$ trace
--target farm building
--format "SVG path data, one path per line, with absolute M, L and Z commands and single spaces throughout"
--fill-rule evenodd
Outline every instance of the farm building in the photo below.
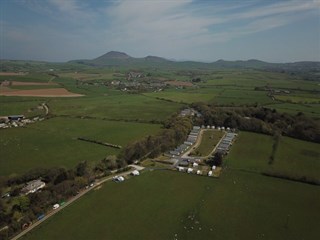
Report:
M 26 186 L 21 190 L 21 193 L 27 195 L 31 193 L 33 193 L 39 190 L 40 189 L 44 188 L 46 184 L 40 180 L 34 180 L 29 182 L 28 182 Z

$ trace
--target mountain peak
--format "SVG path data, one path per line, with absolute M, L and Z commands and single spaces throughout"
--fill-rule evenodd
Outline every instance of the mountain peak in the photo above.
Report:
M 113 51 L 111 51 L 107 53 L 95 59 L 95 60 L 99 60 L 114 59 L 127 59 L 131 58 L 130 56 L 123 52 Z

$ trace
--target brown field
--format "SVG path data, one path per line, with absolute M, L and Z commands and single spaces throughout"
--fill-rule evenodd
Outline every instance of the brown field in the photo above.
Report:
M 0 95 L 5 96 L 26 96 L 45 97 L 77 97 L 84 96 L 84 95 L 72 93 L 67 90 L 63 88 L 40 89 L 28 90 L 18 90 L 12 89 L 5 87 L 1 87 L 0 90 Z
M 189 82 L 177 81 L 166 81 L 165 83 L 172 86 L 177 86 L 192 87 L 193 85 L 193 84 Z
M 33 85 L 40 86 L 54 85 L 58 85 L 57 83 L 51 82 L 44 83 L 42 82 L 23 82 L 15 81 L 11 81 L 12 86 L 35 86 Z
M 3 81 L 0 86 L 4 87 L 13 86 L 42 86 L 55 85 L 59 85 L 56 83 L 50 82 L 46 83 L 40 82 L 27 82 L 13 81 L 9 81 L 5 80 L 7 81 Z
M 20 76 L 28 74 L 27 73 L 21 72 L 15 73 L 17 72 L 0 72 L 0 76 Z

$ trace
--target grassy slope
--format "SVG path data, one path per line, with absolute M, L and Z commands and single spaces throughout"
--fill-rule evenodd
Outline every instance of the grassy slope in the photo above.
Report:
M 286 175 L 294 177 L 299 176 L 308 176 L 319 180 L 320 177 L 318 169 L 320 168 L 320 151 L 319 144 L 299 140 L 286 137 L 282 137 L 277 151 L 275 159 L 272 165 L 268 164 L 272 149 L 273 140 L 271 136 L 246 132 L 241 132 L 236 143 L 232 146 L 230 154 L 227 156 L 226 161 L 227 165 L 232 168 L 259 172 L 268 170 L 278 173 L 285 173 Z
M 272 167 L 278 171 L 283 173 L 292 174 L 296 173 L 296 176 L 308 176 L 314 179 L 320 179 L 319 168 L 320 170 L 320 144 L 303 141 L 286 137 L 282 137 L 280 142 L 273 166 Z
M 177 239 L 272 239 L 315 239 L 318 234 L 317 224 L 320 220 L 319 212 L 320 204 L 314 196 L 319 195 L 320 191 L 318 187 L 246 173 L 229 170 L 224 174 L 223 178 L 217 179 L 167 171 L 149 172 L 120 184 L 110 182 L 106 184 L 99 190 L 91 192 L 86 196 L 41 225 L 22 239 L 113 239 L 174 239 L 177 233 Z
M 167 118 L 172 114 L 182 107 L 182 105 L 175 103 L 171 103 L 146 97 L 141 95 L 117 93 L 118 94 L 111 94 L 106 96 L 94 97 L 87 97 L 75 99 L 62 99 L 64 100 L 57 99 L 50 101 L 49 106 L 53 114 L 63 114 L 81 116 L 106 117 L 112 119 L 127 119 L 132 120 L 139 119 L 147 121 L 154 120 L 163 120 Z
M 235 142 L 231 148 L 231 150 L 225 161 L 229 167 L 239 169 L 243 169 L 252 171 L 256 171 L 258 172 L 264 169 L 268 168 L 268 162 L 272 151 L 272 147 L 273 141 L 272 137 L 266 135 L 247 132 L 240 132 Z
M 0 165 L 0 175 L 7 175 L 15 172 L 20 173 L 35 167 L 47 167 L 58 166 L 73 167 L 79 162 L 85 160 L 90 162 L 99 160 L 110 154 L 117 154 L 120 150 L 77 140 L 77 137 L 83 137 L 125 146 L 129 142 L 159 131 L 160 125 L 135 123 L 119 122 L 96 120 L 86 120 L 62 118 L 55 118 L 46 121 L 28 125 L 26 128 L 18 128 L 1 130 L 0 141 L 1 156 Z

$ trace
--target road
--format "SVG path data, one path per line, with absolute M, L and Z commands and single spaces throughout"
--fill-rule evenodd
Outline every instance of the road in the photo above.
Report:
M 44 218 L 34 223 L 29 227 L 21 232 L 10 240 L 16 240 L 20 238 L 24 235 L 26 234 L 42 223 L 46 220 L 54 215 L 80 198 L 90 191 L 94 189 L 96 187 L 104 183 L 104 182 L 112 180 L 112 177 L 113 179 L 114 175 L 111 176 L 109 176 L 95 183 L 95 185 L 93 187 L 89 187 L 89 188 L 82 191 L 77 195 L 69 200 L 62 206 L 59 207 L 59 208 L 48 213 L 47 214 Z M 145 168 L 137 165 L 129 165 L 129 166 L 134 168 L 139 171 L 143 170 Z M 118 176 L 125 176 L 129 175 L 132 171 L 133 170 L 128 170 L 128 171 L 118 174 Z
M 188 155 L 195 149 L 200 145 L 202 138 L 203 132 L 207 129 L 201 129 L 198 137 L 195 144 L 191 146 L 191 148 L 184 153 L 181 157 L 182 158 L 188 158 Z

